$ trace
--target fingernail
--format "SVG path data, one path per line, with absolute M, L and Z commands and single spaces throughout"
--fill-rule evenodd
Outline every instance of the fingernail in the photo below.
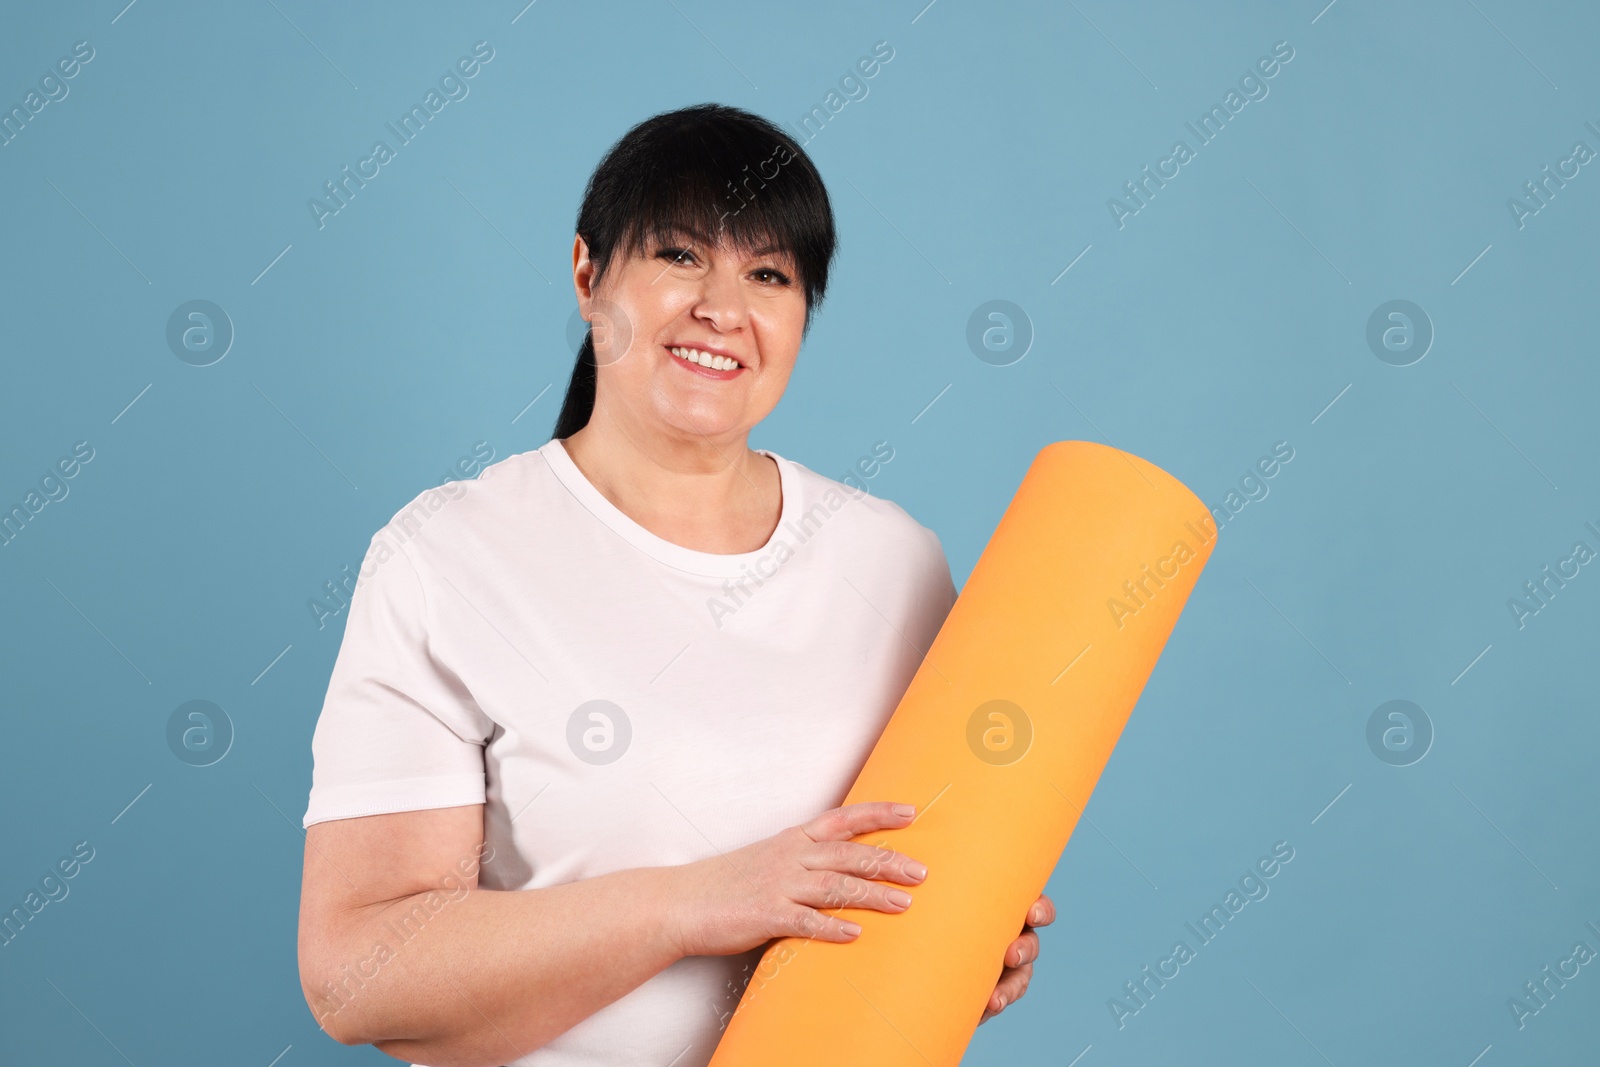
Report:
M 886 894 L 889 901 L 894 904 L 903 908 L 909 907 L 912 901 L 911 895 L 903 891 L 896 889 L 890 889 Z
M 908 817 L 914 815 L 915 811 L 914 806 L 906 804 L 896 804 L 893 809 L 896 814 L 901 816 Z
M 860 925 L 852 922 L 844 922 L 843 928 L 847 934 L 854 936 L 859 935 L 862 929 Z
M 909 875 L 914 878 L 920 880 L 925 878 L 927 874 L 927 869 L 925 865 L 918 862 L 912 862 L 907 865 L 906 870 Z
M 1007 998 L 1003 995 L 998 996 L 998 1009 L 1003 1010 L 1007 1002 Z

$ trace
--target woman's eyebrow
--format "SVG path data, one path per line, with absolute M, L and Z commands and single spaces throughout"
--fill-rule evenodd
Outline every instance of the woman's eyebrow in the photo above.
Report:
M 713 245 L 717 242 L 712 241 L 706 235 L 695 229 L 687 227 L 675 227 L 670 233 L 684 236 L 705 245 Z M 751 252 L 752 257 L 758 257 L 772 254 L 789 255 L 784 249 L 775 245 L 768 245 Z

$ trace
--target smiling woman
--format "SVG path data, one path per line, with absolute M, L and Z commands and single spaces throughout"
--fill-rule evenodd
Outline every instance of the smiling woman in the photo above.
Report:
M 745 111 L 708 103 L 656 116 L 634 127 L 606 154 L 587 186 L 573 239 L 573 290 L 589 329 L 551 440 L 490 465 L 408 540 L 375 534 L 369 556 L 402 541 L 391 566 L 361 568 L 315 736 L 300 925 L 301 981 L 308 1003 L 330 1036 L 418 1063 L 464 1065 L 707 1064 L 766 943 L 787 935 L 846 943 L 860 932 L 828 909 L 905 910 L 927 871 L 911 857 L 855 839 L 910 824 L 914 811 L 894 797 L 842 802 L 957 596 L 939 538 L 893 502 L 852 489 L 747 439 L 781 399 L 825 284 L 836 238 L 827 194 L 811 161 L 776 125 Z M 492 852 L 465 892 L 378 971 L 354 969 L 460 860 L 487 846 Z M 1008 946 L 993 1011 L 1024 990 L 1038 938 L 1027 928 Z M 727 191 L 781 149 L 784 168 L 734 212 Z M 755 572 L 762 590 L 725 617 L 709 617 L 704 605 Z M 796 529 L 807 540 L 780 568 L 762 565 Z M 1041 897 L 1030 921 L 1048 923 L 1053 911 Z

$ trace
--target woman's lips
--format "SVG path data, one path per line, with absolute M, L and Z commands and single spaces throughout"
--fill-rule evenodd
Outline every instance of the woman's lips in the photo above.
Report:
M 743 372 L 745 368 L 741 366 L 726 370 L 721 370 L 705 367 L 697 363 L 693 363 L 672 353 L 668 348 L 661 348 L 667 359 L 679 365 L 686 370 L 716 380 L 728 380 Z

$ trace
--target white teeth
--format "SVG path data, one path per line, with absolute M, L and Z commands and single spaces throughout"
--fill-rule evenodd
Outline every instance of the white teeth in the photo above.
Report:
M 709 368 L 723 370 L 735 368 L 739 366 L 738 362 L 729 358 L 717 355 L 712 355 L 693 348 L 685 347 L 675 347 L 668 349 L 676 356 Z

